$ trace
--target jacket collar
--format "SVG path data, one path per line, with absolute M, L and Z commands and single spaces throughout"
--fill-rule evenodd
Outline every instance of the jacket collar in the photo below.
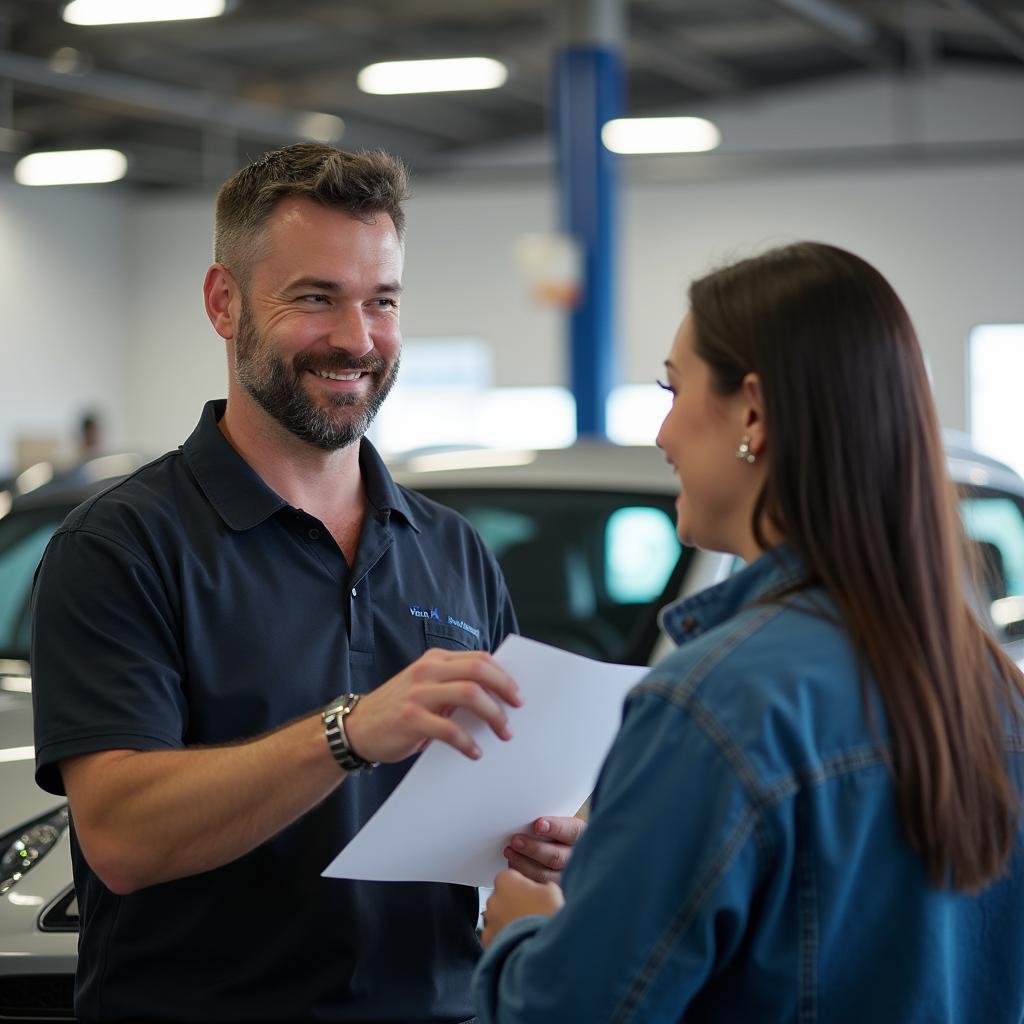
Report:
M 767 551 L 754 561 L 724 581 L 689 597 L 681 599 L 663 608 L 659 616 L 659 624 L 663 632 L 678 645 L 682 645 L 731 618 L 771 592 L 782 589 L 798 581 L 807 574 L 801 558 L 789 545 L 781 544 Z
M 262 523 L 289 503 L 270 488 L 224 437 L 218 425 L 226 407 L 226 399 L 207 401 L 196 429 L 181 447 L 183 455 L 200 488 L 223 520 L 231 529 L 243 531 Z M 379 516 L 387 517 L 393 510 L 399 512 L 413 528 L 419 531 L 404 493 L 391 477 L 380 456 L 367 439 L 363 438 L 360 443 L 359 463 L 370 505 Z

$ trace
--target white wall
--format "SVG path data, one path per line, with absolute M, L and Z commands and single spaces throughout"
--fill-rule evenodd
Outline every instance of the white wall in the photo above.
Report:
M 226 395 L 226 363 L 223 342 L 213 330 L 204 311 L 202 288 L 205 271 L 212 258 L 212 216 L 214 193 L 136 199 L 128 209 L 125 250 L 133 278 L 125 358 L 128 382 L 124 406 L 133 446 L 142 452 L 157 454 L 177 446 L 192 432 L 205 399 Z
M 625 206 L 627 229 L 623 254 L 623 348 L 627 355 L 626 373 L 631 381 L 649 380 L 656 373 L 685 304 L 685 282 L 716 264 L 801 237 L 842 245 L 872 262 L 891 281 L 909 309 L 929 361 L 940 417 L 945 425 L 962 429 L 966 423 L 965 343 L 971 327 L 983 322 L 1024 322 L 1024 162 L 1003 167 L 881 171 L 717 183 L 636 187 L 628 193 Z
M 0 476 L 13 470 L 16 435 L 55 435 L 71 440 L 80 412 L 95 407 L 105 415 L 108 436 L 113 443 L 124 437 L 126 422 L 122 399 L 125 382 L 123 333 L 124 316 L 130 285 L 124 262 L 123 232 L 126 213 L 124 192 L 103 188 L 33 189 L 0 182 L 0 309 L 3 321 L 0 330 Z

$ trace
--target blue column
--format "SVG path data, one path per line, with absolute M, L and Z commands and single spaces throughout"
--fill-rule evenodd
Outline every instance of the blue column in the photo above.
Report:
M 616 157 L 601 144 L 600 132 L 603 123 L 622 114 L 622 77 L 618 52 L 602 46 L 572 46 L 557 53 L 555 78 L 562 230 L 575 238 L 583 253 L 582 299 L 570 316 L 570 383 L 577 405 L 577 429 L 579 436 L 606 437 L 606 400 L 616 377 L 615 329 L 616 325 L 616 299 L 615 258 L 616 242 Z

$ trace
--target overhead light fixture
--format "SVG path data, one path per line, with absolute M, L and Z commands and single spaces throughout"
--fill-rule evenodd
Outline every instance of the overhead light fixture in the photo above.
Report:
M 721 143 L 721 133 L 717 126 L 708 120 L 697 117 L 652 117 L 648 118 L 624 118 L 611 120 L 602 127 L 601 135 L 604 145 L 613 152 L 621 154 L 642 154 L 703 152 L 715 149 Z
M 63 20 L 71 24 L 88 26 L 198 19 L 216 17 L 224 13 L 227 0 L 134 0 L 72 0 L 63 10 Z
M 357 76 L 357 84 L 362 91 L 373 94 L 386 95 L 495 89 L 504 84 L 508 76 L 507 66 L 497 60 L 481 57 L 395 61 L 372 64 L 362 69 Z
M 44 186 L 107 183 L 119 180 L 124 177 L 127 170 L 127 159 L 124 153 L 111 149 L 82 150 L 39 152 L 27 155 L 16 163 L 13 176 L 19 184 L 30 186 Z

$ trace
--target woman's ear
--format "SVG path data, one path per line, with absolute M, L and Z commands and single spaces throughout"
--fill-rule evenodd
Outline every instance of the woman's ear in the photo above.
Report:
M 233 339 L 236 327 L 235 318 L 232 311 L 233 300 L 236 292 L 236 284 L 230 272 L 222 264 L 216 263 L 209 267 L 204 282 L 204 301 L 207 314 L 214 328 L 222 338 L 229 341 Z
M 764 406 L 760 378 L 756 373 L 748 373 L 743 379 L 740 389 L 741 403 L 741 412 L 743 419 L 743 429 L 745 434 L 750 437 L 749 445 L 751 453 L 758 455 L 763 451 L 767 442 L 764 413 Z

